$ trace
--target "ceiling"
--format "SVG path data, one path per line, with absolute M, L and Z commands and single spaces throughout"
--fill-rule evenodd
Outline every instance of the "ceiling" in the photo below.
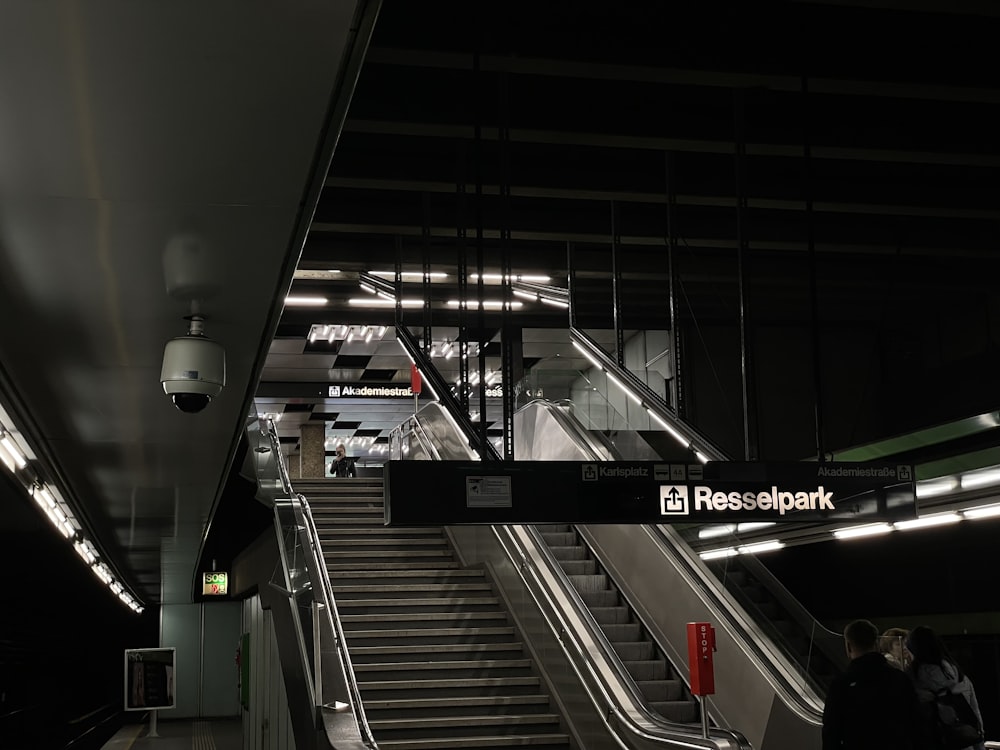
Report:
M 460 272 L 546 276 L 552 286 L 566 287 L 571 266 L 577 322 L 612 347 L 616 285 L 621 328 L 677 330 L 688 419 L 737 455 L 742 451 L 745 387 L 756 396 L 762 456 L 802 458 L 813 450 L 816 392 L 821 393 L 829 448 L 840 448 L 995 409 L 994 366 L 1000 364 L 998 120 L 1000 93 L 991 70 L 999 16 L 987 3 L 941 1 L 700 3 L 472 3 L 230 2 L 141 5 L 105 1 L 0 2 L 0 107 L 14 115 L 0 119 L 0 399 L 45 478 L 59 485 L 116 568 L 145 602 L 189 602 L 195 562 L 214 505 L 222 493 L 248 409 L 280 413 L 279 432 L 292 456 L 303 420 L 328 421 L 331 437 L 381 438 L 413 408 L 413 401 L 349 401 L 329 396 L 329 384 L 409 382 L 409 361 L 394 342 L 394 309 L 361 305 L 360 272 L 445 273 L 426 284 L 429 307 L 405 308 L 403 324 L 438 343 L 462 336 L 484 343 L 484 369 L 496 369 L 498 335 L 505 326 L 521 338 L 525 366 L 545 360 L 569 371 L 585 366 L 568 344 L 566 310 L 527 300 L 517 310 L 462 313 L 447 303 L 458 298 Z M 181 414 L 156 382 L 165 341 L 184 332 L 193 286 L 210 335 L 227 349 L 227 388 L 202 414 Z M 167 247 L 208 260 L 200 278 L 164 278 Z M 308 341 L 313 325 L 356 328 L 352 342 Z M 424 299 L 423 279 L 406 275 L 402 297 Z M 321 306 L 282 305 L 286 294 L 325 299 Z M 376 10 L 379 16 L 355 87 L 354 78 Z M 447 380 L 458 377 L 452 358 L 435 357 Z M 757 364 L 749 387 L 741 372 L 748 352 Z M 387 327 L 367 343 L 360 326 Z M 493 300 L 500 287 L 483 283 L 483 299 Z
M 0 397 L 8 425 L 42 477 L 59 490 L 96 546 L 145 604 L 190 602 L 199 549 L 214 503 L 222 490 L 305 229 L 310 185 L 332 147 L 338 101 L 345 109 L 352 81 L 344 72 L 357 38 L 354 2 L 235 2 L 146 4 L 44 0 L 30 3 L 3 2 L 0 29 L 0 229 Z M 220 395 L 199 415 L 178 412 L 160 387 L 159 372 L 165 342 L 186 333 L 193 298 L 206 319 L 206 333 L 226 347 L 227 385 Z M 174 253 L 184 261 L 174 270 Z
M 495 356 L 504 323 L 524 339 L 525 367 L 557 352 L 568 370 L 589 366 L 568 344 L 566 310 L 514 297 L 516 311 L 460 314 L 454 305 L 463 268 L 471 300 L 478 299 L 477 273 L 548 279 L 549 285 L 566 287 L 572 263 L 576 320 L 613 348 L 614 274 L 619 274 L 620 324 L 627 329 L 671 328 L 671 310 L 686 345 L 687 417 L 736 456 L 744 452 L 741 359 L 745 348 L 760 359 L 756 388 L 763 453 L 799 459 L 814 451 L 814 381 L 822 368 L 828 448 L 841 448 L 996 408 L 989 384 L 969 379 L 997 359 L 1000 336 L 997 175 L 1000 162 L 993 125 L 1000 114 L 1000 95 L 983 52 L 999 22 L 983 4 L 806 2 L 566 4 L 436 4 L 434 14 L 412 3 L 386 2 L 382 11 L 293 283 L 292 297 L 323 301 L 317 306 L 287 305 L 262 374 L 261 390 L 293 461 L 302 421 L 326 420 L 331 443 L 353 435 L 360 445 L 386 438 L 384 404 L 367 419 L 369 405 L 319 397 L 328 382 L 409 382 L 409 360 L 392 344 L 327 343 L 322 332 L 394 324 L 393 305 L 362 290 L 359 273 L 402 274 L 403 320 L 419 339 L 426 324 L 435 346 L 456 336 L 462 325 Z M 502 299 L 495 277 L 481 289 L 485 301 Z M 457 375 L 453 362 L 436 359 L 450 381 Z M 404 417 L 414 406 L 403 399 L 394 418 Z M 307 341 L 315 325 L 321 340 Z

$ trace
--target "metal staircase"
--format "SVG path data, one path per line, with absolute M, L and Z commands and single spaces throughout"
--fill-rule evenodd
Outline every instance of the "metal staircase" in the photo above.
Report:
M 566 524 L 545 524 L 536 528 L 610 642 L 614 650 L 648 703 L 649 708 L 670 721 L 690 723 L 700 722 L 698 705 L 679 676 L 646 631 L 638 617 L 624 599 L 607 574 L 600 569 L 597 560 L 588 546 L 583 543 L 573 526 Z
M 385 528 L 382 479 L 374 478 L 298 481 L 295 488 L 309 499 L 366 714 L 379 748 L 386 750 L 506 748 L 569 748 L 573 746 L 560 716 L 554 712 L 545 689 L 484 569 L 461 568 L 442 527 Z

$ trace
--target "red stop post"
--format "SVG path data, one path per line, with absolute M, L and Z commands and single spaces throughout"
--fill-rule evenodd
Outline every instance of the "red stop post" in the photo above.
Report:
M 714 659 L 713 655 L 716 650 L 715 631 L 709 622 L 693 622 L 687 624 L 688 651 L 690 674 L 690 690 L 693 695 L 702 696 L 714 694 L 715 690 L 714 673 Z
M 419 370 L 415 364 L 411 364 L 411 390 L 414 395 L 418 395 L 421 393 L 422 383 L 421 375 Z

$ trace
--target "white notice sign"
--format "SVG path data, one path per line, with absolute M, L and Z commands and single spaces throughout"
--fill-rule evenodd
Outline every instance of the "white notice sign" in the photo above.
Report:
M 512 507 L 510 476 L 468 476 L 466 482 L 467 508 L 489 508 Z

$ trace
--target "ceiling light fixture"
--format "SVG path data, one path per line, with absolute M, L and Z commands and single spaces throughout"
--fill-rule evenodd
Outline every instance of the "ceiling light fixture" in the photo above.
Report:
M 551 277 L 546 275 L 532 274 L 515 274 L 509 277 L 498 273 L 484 273 L 482 276 L 484 283 L 500 283 L 505 280 L 509 280 L 534 283 L 547 283 L 551 281 Z M 470 280 L 478 282 L 479 276 L 476 272 L 470 275 Z
M 731 534 L 736 531 L 736 526 L 732 524 L 727 524 L 725 525 L 709 526 L 699 529 L 698 536 L 699 539 L 706 539 L 715 538 Z
M 731 547 L 725 548 L 708 551 L 700 553 L 699 556 L 702 560 L 710 560 L 731 557 L 739 554 L 737 549 Z
M 402 279 L 424 279 L 424 273 L 413 271 L 402 271 L 400 275 Z M 393 280 L 395 279 L 395 271 L 368 271 L 369 274 L 383 278 Z M 448 278 L 448 274 L 443 272 L 436 272 L 432 271 L 427 274 L 431 280 Z
M 946 494 L 957 488 L 959 484 L 958 478 L 953 477 L 945 477 L 932 480 L 917 482 L 915 486 L 915 494 L 918 499 Z
M 483 300 L 480 306 L 484 309 L 502 309 L 505 305 L 504 301 L 500 300 Z M 446 303 L 448 307 L 461 307 L 466 309 L 479 305 L 475 300 L 463 303 L 458 300 L 450 300 Z M 507 303 L 507 309 L 519 309 L 523 307 L 523 303 L 516 301 Z
M 1000 469 L 994 468 L 984 470 L 980 470 L 963 474 L 960 481 L 962 489 L 971 489 L 1000 483 Z
M 946 512 L 924 516 L 911 520 L 896 522 L 892 525 L 897 529 L 902 531 L 923 528 L 931 527 L 953 523 L 960 521 L 963 518 L 955 512 Z
M 834 537 L 841 539 L 850 539 L 883 534 L 891 532 L 894 528 L 886 523 L 881 523 L 850 528 L 838 529 L 833 532 Z
M 302 296 L 287 296 L 284 303 L 288 306 L 323 306 L 328 304 L 328 299 L 324 297 Z
M 371 297 L 369 298 L 350 298 L 347 303 L 352 306 L 371 307 L 392 307 L 396 305 L 396 300 L 392 298 Z M 404 299 L 400 301 L 403 307 L 422 307 L 423 303 L 421 299 Z
M 976 519 L 1000 516 L 1000 504 L 994 504 L 966 509 L 962 511 L 962 515 L 970 519 Z
M 773 539 L 758 543 L 737 547 L 740 554 L 749 554 L 753 555 L 765 552 L 774 551 L 784 547 L 785 543 L 777 539 Z
M 10 456 L 14 463 L 18 468 L 23 469 L 27 466 L 27 460 L 23 454 L 13 442 L 9 433 L 5 432 L 0 432 L 0 445 Z

